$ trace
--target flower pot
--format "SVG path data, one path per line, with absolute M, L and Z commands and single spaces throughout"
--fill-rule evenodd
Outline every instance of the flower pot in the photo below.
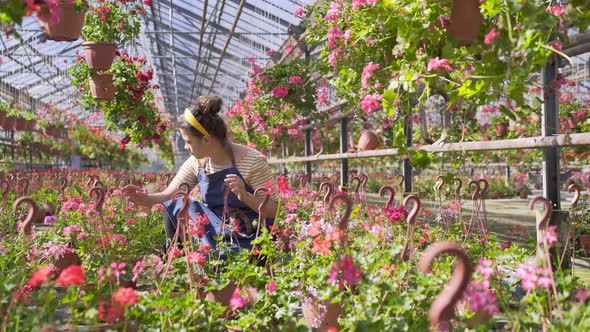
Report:
M 1 126 L 2 126 L 3 129 L 8 130 L 12 130 L 15 128 L 16 118 L 11 116 L 6 116 L 3 121 Z
M 338 318 L 341 312 L 341 308 L 340 303 L 332 303 L 328 301 L 324 301 L 320 303 L 311 298 L 311 301 L 304 301 L 302 304 L 303 316 L 306 322 L 306 325 L 311 328 L 325 330 L 330 327 L 336 327 Z
M 507 135 L 508 129 L 508 123 L 497 123 L 495 124 L 495 128 L 496 136 L 499 137 L 504 137 Z
M 519 194 L 519 198 L 523 199 L 527 199 L 529 194 L 529 192 L 524 190 L 522 191 L 520 191 Z
M 361 134 L 358 143 L 358 149 L 361 151 L 369 150 L 373 150 L 378 146 L 379 142 L 378 137 L 371 131 L 366 129 L 361 132 Z
M 85 60 L 88 65 L 90 69 L 99 70 L 106 70 L 110 69 L 114 59 L 117 49 L 116 44 L 107 42 L 84 42 L 83 45 Z
M 568 127 L 571 129 L 577 129 L 579 128 L 578 123 L 579 122 L 572 117 L 567 117 L 566 119 Z
M 78 39 L 84 23 L 85 14 L 84 12 L 80 13 L 76 12 L 74 5 L 69 3 L 66 1 L 59 1 L 58 6 L 61 10 L 59 17 L 59 22 L 52 24 L 49 23 L 50 15 L 48 7 L 45 5 L 42 6 L 37 16 L 39 22 L 43 30 L 46 39 L 58 41 L 74 41 Z M 43 17 L 47 18 L 44 22 L 38 17 Z
M 590 256 L 590 234 L 580 234 L 578 237 L 580 243 L 580 247 L 584 250 L 586 257 Z
M 14 125 L 15 130 L 20 131 L 25 131 L 27 127 L 27 120 L 23 118 L 16 118 L 15 123 L 15 127 Z
M 502 197 L 502 193 L 497 191 L 493 191 L 491 192 L 490 193 L 490 199 L 498 199 Z
M 25 130 L 29 131 L 33 131 L 35 128 L 36 124 L 36 120 L 27 120 L 26 128 Z
M 90 89 L 92 94 L 94 98 L 104 100 L 108 100 L 113 99 L 116 91 L 116 87 L 114 86 L 113 81 L 112 74 L 98 74 L 90 79 Z
M 450 23 L 447 29 L 450 35 L 462 44 L 469 44 L 474 42 L 479 35 L 483 21 L 483 17 L 480 12 L 479 6 L 480 0 L 455 0 L 453 1 Z

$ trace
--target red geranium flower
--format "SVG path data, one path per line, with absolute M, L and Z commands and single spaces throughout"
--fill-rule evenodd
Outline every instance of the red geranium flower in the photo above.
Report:
M 68 287 L 74 285 L 82 285 L 85 280 L 85 276 L 84 272 L 81 267 L 82 266 L 76 265 L 72 265 L 63 270 L 59 276 L 56 280 L 56 283 L 65 287 Z

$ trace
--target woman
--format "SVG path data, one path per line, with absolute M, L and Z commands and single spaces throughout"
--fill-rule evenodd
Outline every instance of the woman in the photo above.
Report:
M 156 193 L 147 193 L 141 188 L 134 185 L 126 185 L 121 191 L 136 205 L 149 208 L 155 204 L 162 203 L 165 207 L 164 226 L 168 238 L 173 238 L 176 231 L 176 217 L 182 205 L 181 197 L 173 202 L 172 197 L 182 183 L 188 183 L 191 189 L 198 184 L 202 202 L 192 201 L 189 208 L 189 217 L 193 220 L 201 220 L 196 214 L 206 214 L 210 223 L 204 226 L 204 232 L 200 232 L 200 245 L 209 245 L 214 251 L 217 247 L 216 237 L 223 234 L 224 241 L 229 247 L 217 249 L 224 251 L 229 250 L 234 251 L 245 248 L 252 249 L 251 242 L 256 234 L 256 228 L 252 226 L 252 221 L 258 219 L 258 207 L 264 200 L 266 194 L 253 195 L 254 189 L 265 187 L 273 178 L 270 168 L 265 156 L 259 152 L 243 145 L 232 143 L 228 137 L 227 125 L 219 115 L 222 105 L 221 97 L 214 96 L 199 96 L 192 107 L 187 108 L 180 122 L 180 131 L 185 143 L 185 148 L 191 153 L 191 157 L 184 163 L 171 183 L 164 191 Z M 263 211 L 264 216 L 274 217 L 277 210 L 277 195 L 273 193 Z M 227 208 L 224 208 L 224 194 L 229 194 L 227 198 Z M 273 222 L 271 218 L 266 220 L 267 226 Z

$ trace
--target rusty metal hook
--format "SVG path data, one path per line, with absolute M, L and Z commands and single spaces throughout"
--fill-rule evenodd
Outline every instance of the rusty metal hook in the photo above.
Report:
M 174 201 L 179 198 L 182 198 L 183 203 L 181 208 L 178 213 L 177 218 L 177 219 L 182 220 L 188 220 L 188 211 L 190 204 L 190 200 L 186 192 L 178 191 L 173 195 L 172 200 Z
M 552 213 L 553 207 L 551 201 L 543 197 L 539 196 L 537 196 L 532 199 L 529 206 L 532 211 L 536 202 L 540 201 L 544 204 L 545 209 L 541 218 L 542 219 L 537 222 L 537 229 L 539 230 L 543 230 L 547 228 L 548 222 L 550 217 Z
M 20 178 L 18 181 L 18 183 L 19 187 L 23 187 L 22 192 L 23 195 L 26 195 L 28 191 L 29 185 L 29 180 L 26 178 Z
M 58 180 L 58 181 L 60 184 L 60 189 L 63 193 L 66 189 L 68 184 L 67 178 L 65 177 L 60 177 Z
M 568 192 L 575 192 L 573 197 L 571 201 L 570 202 L 571 208 L 574 209 L 577 207 L 577 204 L 580 197 L 580 187 L 576 184 L 570 184 L 568 188 Z
M 487 191 L 488 187 L 488 182 L 487 180 L 482 178 L 478 182 L 479 192 L 479 196 L 481 199 L 485 199 L 485 195 Z M 483 187 L 482 185 L 483 183 Z
M 188 194 L 190 191 L 190 185 L 187 183 L 181 183 L 178 188 L 178 191 L 184 192 Z
M 398 184 L 400 187 L 401 189 L 402 187 L 402 192 L 404 191 L 403 189 L 405 178 L 403 175 L 398 175 L 398 177 L 400 180 Z
M 2 188 L 2 200 L 5 201 L 7 200 L 8 193 L 9 193 L 11 189 L 11 185 L 9 181 L 5 180 L 0 182 L 0 188 Z
M 103 204 L 105 200 L 105 193 L 103 188 L 102 187 L 96 186 L 91 189 L 90 194 L 90 195 L 94 195 L 96 200 L 95 209 L 97 213 L 102 214 Z
M 322 182 L 320 186 L 320 191 L 322 192 L 326 187 L 326 193 L 324 197 L 324 202 L 327 203 L 328 203 L 333 191 L 333 185 L 332 183 L 327 181 L 328 182 Z
M 89 186 L 92 184 L 93 180 L 93 176 L 90 174 L 86 174 L 87 182 L 86 180 L 86 185 Z
M 364 173 L 360 173 L 358 177 L 359 177 L 361 188 L 364 190 L 368 181 L 368 175 Z
M 457 258 L 450 280 L 445 286 L 443 290 L 432 303 L 429 310 L 430 330 L 435 331 L 439 330 L 441 323 L 450 321 L 454 315 L 454 306 L 462 296 L 470 280 L 473 269 L 469 258 L 464 249 L 453 241 L 441 241 L 433 244 L 426 248 L 418 265 L 418 270 L 422 273 L 430 273 L 433 262 L 439 256 L 445 254 L 449 254 Z
M 440 193 L 440 192 L 442 188 L 445 183 L 444 179 L 440 174 L 436 179 L 436 185 L 435 187 L 436 191 Z
M 330 202 L 329 209 L 333 211 L 335 202 L 340 202 L 345 204 L 345 211 L 341 218 L 340 222 L 338 224 L 339 229 L 343 232 L 346 231 L 348 225 L 348 221 L 351 214 L 352 209 L 352 205 L 353 205 L 348 195 L 344 194 L 338 194 L 334 196 Z
M 356 180 L 357 183 L 356 184 L 354 187 L 354 193 L 357 194 L 359 193 L 359 189 L 361 185 L 361 181 L 359 177 L 357 176 L 353 176 L 350 181 L 350 186 L 352 189 L 353 183 Z
M 455 199 L 459 200 L 460 198 L 460 192 L 462 188 L 463 183 L 461 179 L 460 178 L 456 178 L 455 177 L 454 182 L 458 182 L 458 184 L 455 190 Z
M 122 187 L 123 187 L 129 184 L 129 178 L 127 176 L 123 175 L 122 175 L 118 178 L 117 183 L 118 185 Z
M 26 197 L 21 197 L 16 200 L 13 205 L 13 210 L 16 214 L 17 209 L 23 204 L 29 204 L 28 213 L 23 222 L 21 228 L 21 230 L 26 237 L 32 235 L 32 228 L 34 220 L 38 213 L 38 207 L 35 201 L 32 198 L 24 196 Z
M 421 202 L 417 195 L 412 194 L 405 197 L 403 201 L 403 204 L 407 211 L 408 207 L 407 204 L 411 201 L 415 202 L 414 203 L 414 204 L 411 211 L 410 210 L 407 216 L 407 223 L 411 225 L 415 224 L 415 220 L 421 207 Z
M 390 195 L 387 202 L 386 203 L 385 207 L 391 207 L 394 201 L 395 195 L 395 189 L 391 186 L 384 186 L 380 188 L 379 193 L 380 197 L 383 197 L 387 191 L 388 192 L 390 193 Z
M 470 190 L 473 184 L 475 188 L 475 189 L 471 197 L 472 197 L 472 200 L 475 200 L 479 199 L 480 193 L 480 189 L 479 182 L 477 181 L 473 181 L 473 180 L 469 182 L 469 188 Z

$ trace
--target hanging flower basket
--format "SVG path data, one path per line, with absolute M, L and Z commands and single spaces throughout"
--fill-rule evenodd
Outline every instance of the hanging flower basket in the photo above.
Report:
M 95 70 L 106 70 L 110 69 L 114 59 L 117 49 L 116 44 L 108 42 L 84 42 L 83 45 L 85 60 L 89 68 Z
M 364 129 L 361 133 L 358 143 L 358 148 L 360 151 L 373 150 L 378 146 L 379 142 L 377 135 L 375 134 L 371 131 L 367 129 Z
M 77 12 L 75 6 L 69 1 L 60 0 L 57 5 L 61 10 L 59 14 L 59 21 L 53 25 L 51 22 L 51 15 L 49 11 L 49 7 L 47 5 L 43 5 L 39 11 L 37 18 L 43 30 L 45 37 L 50 40 L 61 41 L 74 41 L 78 39 L 80 35 L 84 22 L 85 14 L 84 12 Z
M 116 88 L 113 83 L 113 74 L 98 74 L 90 79 L 90 88 L 92 95 L 95 99 L 108 100 L 113 99 L 116 91 Z

